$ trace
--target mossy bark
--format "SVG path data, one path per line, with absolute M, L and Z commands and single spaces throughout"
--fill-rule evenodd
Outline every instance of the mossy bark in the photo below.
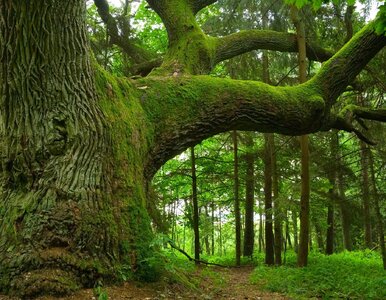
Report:
M 145 182 L 140 168 L 135 167 L 144 161 L 147 141 L 146 120 L 137 118 L 136 113 L 141 111 L 141 106 L 122 101 L 123 94 L 128 88 L 127 83 L 110 80 L 91 65 L 84 20 L 85 8 L 83 1 L 72 0 L 65 5 L 57 1 L 3 1 L 0 5 L 1 58 L 0 149 L 0 290 L 29 298 L 42 294 L 64 294 L 83 286 L 91 287 L 100 279 L 116 280 L 124 264 L 133 271 L 140 267 L 142 258 L 148 251 L 148 241 L 151 237 L 150 223 L 145 208 Z M 94 86 L 97 77 L 98 91 Z

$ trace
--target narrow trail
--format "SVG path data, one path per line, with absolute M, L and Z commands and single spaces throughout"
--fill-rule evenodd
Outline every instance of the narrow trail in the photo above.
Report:
M 215 272 L 224 277 L 224 283 L 211 299 L 222 299 L 247 300 L 245 299 L 254 300 L 263 300 L 274 299 L 279 300 L 290 299 L 280 294 L 266 292 L 259 290 L 257 286 L 250 283 L 249 280 L 250 275 L 254 268 L 255 267 L 249 266 L 243 266 L 245 267 L 227 269 L 221 268 L 215 268 Z
M 279 294 L 266 292 L 259 290 L 257 286 L 250 283 L 248 278 L 255 267 L 249 266 L 245 266 L 239 268 L 199 267 L 192 276 L 193 281 L 198 282 L 199 287 L 196 291 L 189 290 L 179 284 L 149 283 L 127 282 L 120 286 L 106 287 L 104 290 L 108 296 L 109 300 L 139 299 L 144 300 L 157 300 L 172 299 L 183 300 L 187 299 L 198 300 L 214 300 L 218 299 L 239 300 L 285 300 L 289 298 Z M 95 300 L 99 299 L 94 295 L 93 289 L 83 289 L 75 294 L 67 297 L 53 298 L 55 297 L 40 297 L 36 300 L 53 300 L 57 299 L 68 300 Z M 18 298 L 13 298 L 0 295 L 0 300 L 18 300 Z

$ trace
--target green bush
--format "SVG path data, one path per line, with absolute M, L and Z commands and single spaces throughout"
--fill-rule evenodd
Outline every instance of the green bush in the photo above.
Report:
M 383 268 L 381 259 L 377 253 L 369 251 L 363 251 L 359 252 L 345 252 L 328 256 L 317 253 L 310 253 L 308 266 L 304 268 L 296 268 L 296 255 L 291 252 L 287 257 L 287 266 L 275 267 L 260 266 L 255 269 L 251 277 L 252 282 L 267 290 L 287 294 L 296 299 L 305 299 L 315 297 L 325 299 L 334 299 L 338 298 L 351 299 L 386 299 L 386 272 Z

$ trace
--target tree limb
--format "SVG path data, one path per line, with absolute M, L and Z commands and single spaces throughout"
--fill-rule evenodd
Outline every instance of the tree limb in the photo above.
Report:
M 202 9 L 218 1 L 219 0 L 190 0 L 191 6 L 192 4 L 194 14 L 196 14 Z
M 136 64 L 141 64 L 146 62 L 152 59 L 152 56 L 149 52 L 135 44 L 134 41 L 126 37 L 121 36 L 119 32 L 118 25 L 116 19 L 110 14 L 109 7 L 107 0 L 93 0 L 96 6 L 99 14 L 101 18 L 106 25 L 108 33 L 110 37 L 110 42 L 116 45 L 122 49 Z
M 346 88 L 355 78 L 372 58 L 386 45 L 386 36 L 375 34 L 374 21 L 367 25 L 359 32 L 343 47 L 330 59 L 325 63 L 319 71 L 310 81 L 314 82 L 318 86 L 318 90 L 325 100 L 327 106 L 332 106 L 340 94 L 344 92 Z
M 260 49 L 284 52 L 298 52 L 296 37 L 295 34 L 286 33 L 269 30 L 248 30 L 246 31 L 242 31 L 217 39 L 217 44 L 214 62 L 216 63 L 253 50 L 260 50 Z M 307 45 L 307 55 L 310 60 L 319 61 L 325 61 L 332 57 L 333 53 L 320 47 L 314 43 L 308 42 Z

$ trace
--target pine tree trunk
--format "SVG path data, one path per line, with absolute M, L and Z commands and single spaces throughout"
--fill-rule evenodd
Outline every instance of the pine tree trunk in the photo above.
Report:
M 386 271 L 386 252 L 383 223 L 383 217 L 380 208 L 379 199 L 379 195 L 376 182 L 374 167 L 374 163 L 373 156 L 371 151 L 369 151 L 369 163 L 371 175 L 371 180 L 372 194 L 374 202 L 374 206 L 376 214 L 377 222 L 377 227 L 379 235 L 379 242 L 380 250 L 383 262 L 383 267 Z
M 241 229 L 240 208 L 239 191 L 238 158 L 238 144 L 237 131 L 233 131 L 232 134 L 233 143 L 234 157 L 234 196 L 235 200 L 234 204 L 235 224 L 235 238 L 236 250 L 236 265 L 239 266 L 241 262 L 240 260 L 241 256 Z
M 274 213 L 274 243 L 275 261 L 275 265 L 282 265 L 282 260 L 281 256 L 283 240 L 282 235 L 282 222 L 283 224 L 282 210 L 279 199 L 279 183 L 277 165 L 275 149 L 275 145 L 274 134 L 270 134 L 270 139 L 272 155 L 272 183 L 273 191 Z
M 346 197 L 344 187 L 344 180 L 341 165 L 342 165 L 341 154 L 339 143 L 339 137 L 337 132 L 334 132 L 332 139 L 332 146 L 336 151 L 336 162 L 337 166 L 336 173 L 336 179 L 337 191 L 338 197 L 337 197 L 340 210 L 344 248 L 348 251 L 352 251 L 352 242 L 350 229 L 351 225 L 351 220 L 349 208 Z
M 246 142 L 247 151 L 245 155 L 246 171 L 246 175 L 245 182 L 246 186 L 245 209 L 245 216 L 244 239 L 244 247 L 243 256 L 252 256 L 254 248 L 254 179 L 254 153 L 252 152 L 253 144 L 253 138 L 247 132 L 245 136 Z
M 195 256 L 196 264 L 199 264 L 200 256 L 200 244 L 199 223 L 199 211 L 197 195 L 197 180 L 196 171 L 195 154 L 194 147 L 190 147 L 191 153 L 191 165 L 192 187 L 192 197 L 193 215 L 193 219 L 194 241 L 194 252 Z
M 265 202 L 264 200 L 265 208 L 265 263 L 268 265 L 274 265 L 274 240 L 273 231 L 272 208 L 272 158 L 270 145 L 269 140 L 269 134 L 264 134 L 265 145 L 264 164 L 264 186 Z
M 361 165 L 362 171 L 361 169 L 362 179 L 361 183 L 362 195 L 363 206 L 364 226 L 364 240 L 366 248 L 371 249 L 372 247 L 372 233 L 371 226 L 370 203 L 369 179 L 368 169 L 369 155 L 369 150 L 366 144 L 362 141 L 360 142 L 361 160 Z
M 300 137 L 301 153 L 301 190 L 300 213 L 300 233 L 298 257 L 298 266 L 303 267 L 307 265 L 308 255 L 309 231 L 309 196 L 310 192 L 309 171 L 309 160 L 308 137 L 305 135 Z M 306 49 L 304 21 L 299 17 L 299 13 L 295 6 L 291 6 L 291 16 L 296 29 L 298 46 L 299 76 L 300 83 L 306 82 Z

